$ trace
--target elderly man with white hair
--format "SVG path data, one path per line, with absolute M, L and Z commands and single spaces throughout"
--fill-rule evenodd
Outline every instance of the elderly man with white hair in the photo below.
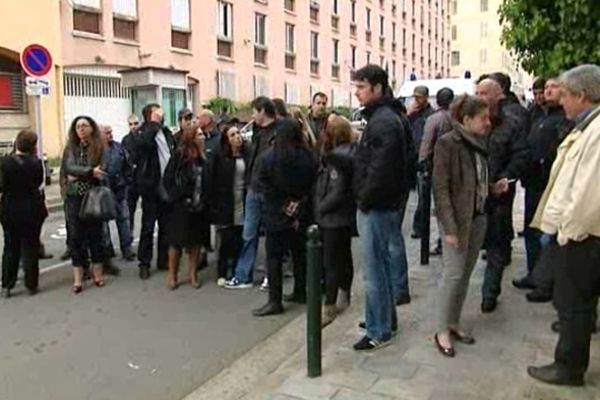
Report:
M 600 168 L 600 67 L 596 65 L 582 65 L 561 74 L 561 103 L 568 119 L 575 120 L 576 126 L 559 147 L 557 157 L 553 165 L 549 181 L 531 225 L 556 238 L 546 250 L 553 253 L 548 259 L 553 265 L 555 283 L 553 299 L 560 320 L 560 335 L 555 351 L 555 363 L 541 367 L 528 367 L 528 374 L 534 378 L 550 384 L 576 386 L 584 385 L 583 377 L 588 367 L 590 355 L 590 342 L 597 299 L 600 294 L 600 189 L 598 175 Z

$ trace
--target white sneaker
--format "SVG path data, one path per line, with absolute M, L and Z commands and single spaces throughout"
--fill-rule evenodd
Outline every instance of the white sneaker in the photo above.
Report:
M 269 287 L 268 278 L 265 277 L 260 287 L 260 290 L 264 292 L 269 291 Z
M 232 279 L 226 282 L 224 288 L 229 289 L 245 289 L 252 288 L 254 284 L 250 283 L 243 283 L 239 282 L 236 278 L 232 278 Z
M 217 286 L 222 287 L 224 287 L 225 286 L 227 281 L 226 280 L 225 278 L 219 278 L 217 281 Z

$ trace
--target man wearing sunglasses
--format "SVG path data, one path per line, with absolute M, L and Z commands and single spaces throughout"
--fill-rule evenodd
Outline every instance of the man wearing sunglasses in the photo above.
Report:
M 138 161 L 138 152 L 136 144 L 136 140 L 139 134 L 138 130 L 139 126 L 139 118 L 133 113 L 128 119 L 129 132 L 123 139 L 121 143 L 122 147 L 128 152 L 129 160 L 132 170 L 133 176 L 137 176 L 135 174 Z M 132 235 L 134 231 L 135 210 L 136 211 L 139 195 L 135 182 L 135 178 L 128 183 L 127 192 L 127 201 L 129 210 L 130 228 Z

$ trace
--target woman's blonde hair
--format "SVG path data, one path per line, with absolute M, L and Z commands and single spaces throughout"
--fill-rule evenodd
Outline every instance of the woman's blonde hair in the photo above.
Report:
M 300 108 L 296 107 L 291 107 L 289 110 L 290 116 L 297 121 L 300 125 L 306 142 L 310 148 L 314 148 L 317 144 L 317 140 L 315 135 L 310 126 L 306 117 Z
M 329 152 L 342 144 L 351 143 L 353 140 L 354 134 L 352 126 L 349 120 L 342 116 L 334 114 L 331 114 L 328 118 L 324 133 L 323 148 L 323 152 Z

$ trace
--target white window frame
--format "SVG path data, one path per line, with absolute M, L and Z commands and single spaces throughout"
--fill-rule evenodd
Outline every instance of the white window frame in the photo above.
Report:
M 311 31 L 310 36 L 310 49 L 311 61 L 318 61 L 319 59 L 319 33 L 314 31 Z
M 100 10 L 102 9 L 102 1 L 100 0 L 72 0 L 72 3 L 77 7 L 82 7 Z
M 221 0 L 217 0 L 217 35 L 218 39 L 226 41 L 233 42 L 233 4 L 227 1 Z
M 286 25 L 286 40 L 285 45 L 286 53 L 289 54 L 295 54 L 296 52 L 295 35 L 295 25 L 290 23 L 286 22 L 285 27 Z
M 254 21 L 254 45 L 259 47 L 266 48 L 268 43 L 267 34 L 267 16 L 268 15 L 256 12 L 254 16 L 255 16 Z M 262 32 L 260 32 L 261 29 L 260 24 L 262 21 Z M 262 43 L 261 41 L 262 38 Z
M 171 0 L 171 27 L 176 30 L 185 32 L 189 32 L 191 29 L 191 7 L 190 0 Z
M 121 16 L 126 17 L 132 19 L 138 19 L 138 0 L 113 0 L 113 14 L 117 16 Z

